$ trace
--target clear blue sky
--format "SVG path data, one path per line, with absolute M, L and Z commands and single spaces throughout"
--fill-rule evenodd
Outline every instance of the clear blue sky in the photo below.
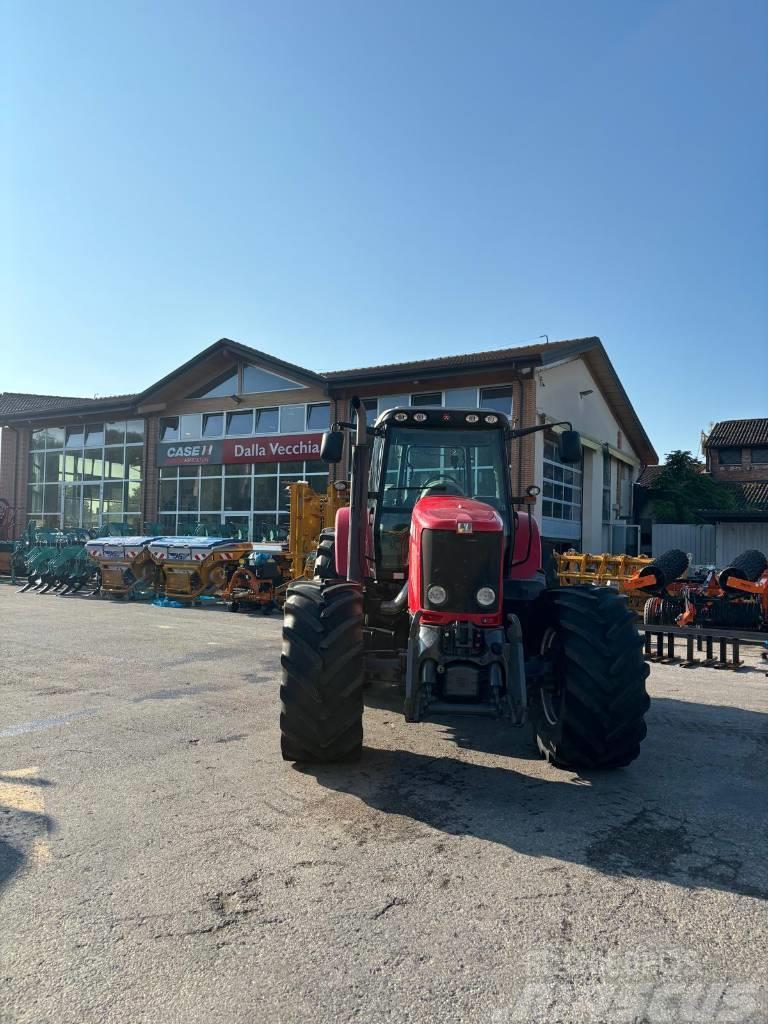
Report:
M 768 78 L 768 4 L 763 0 L 624 0 L 308 2 L 10 0 L 5 9 L 0 56 L 3 100 L 0 175 L 0 389 L 105 395 L 142 388 L 223 335 L 319 369 L 501 347 L 536 339 L 600 335 L 659 452 L 697 445 L 699 429 L 720 418 L 768 414 Z

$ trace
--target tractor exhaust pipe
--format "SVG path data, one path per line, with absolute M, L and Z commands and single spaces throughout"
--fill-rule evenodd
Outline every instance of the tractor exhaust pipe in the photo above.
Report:
M 365 553 L 368 523 L 368 510 L 367 499 L 370 458 L 366 413 L 359 398 L 354 396 L 351 403 L 355 418 L 355 439 L 352 451 L 352 471 L 351 475 L 347 580 L 362 586 L 366 576 Z
M 403 586 L 394 599 L 382 602 L 380 606 L 380 613 L 390 616 L 395 615 L 403 609 L 407 603 L 408 591 L 408 584 L 406 580 Z

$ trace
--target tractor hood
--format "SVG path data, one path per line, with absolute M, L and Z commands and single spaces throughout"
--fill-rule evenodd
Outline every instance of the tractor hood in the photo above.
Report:
M 454 495 L 431 495 L 418 500 L 413 511 L 411 531 L 416 532 L 426 529 L 470 534 L 478 532 L 503 532 L 503 521 L 498 512 L 489 505 L 475 499 Z

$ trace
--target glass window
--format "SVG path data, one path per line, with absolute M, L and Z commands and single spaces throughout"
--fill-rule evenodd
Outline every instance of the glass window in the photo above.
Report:
M 125 485 L 121 482 L 105 482 L 103 486 L 103 513 L 116 515 L 121 514 L 125 511 L 124 500 L 124 495 Z
M 254 479 L 253 508 L 256 510 L 275 510 L 277 503 L 277 477 L 257 477 Z
M 202 477 L 220 477 L 222 474 L 222 465 L 213 464 L 211 465 L 202 465 L 200 469 Z
M 183 465 L 178 468 L 178 474 L 180 478 L 199 478 L 199 467 L 195 465 Z
M 177 480 L 161 480 L 159 488 L 159 507 L 162 512 L 171 510 L 175 511 L 177 507 Z
M 140 481 L 129 481 L 126 485 L 126 512 L 141 512 L 141 496 L 142 486 Z
M 503 386 L 505 387 L 484 388 L 480 390 L 480 399 L 479 404 L 481 408 L 487 409 L 502 413 L 508 416 L 512 415 L 512 408 L 513 390 L 512 386 Z
M 45 482 L 52 483 L 60 481 L 63 477 L 63 454 L 48 452 L 45 457 Z
M 66 427 L 66 448 L 82 447 L 84 443 L 84 429 L 82 425 L 78 426 Z
M 207 477 L 201 480 L 200 493 L 200 508 L 203 510 L 220 510 L 222 501 L 222 481 L 220 477 Z
M 243 368 L 243 393 L 259 393 L 300 389 L 303 385 L 255 366 L 248 365 Z
M 159 518 L 162 531 L 164 536 L 174 536 L 177 532 L 177 518 L 175 513 L 171 514 L 161 514 Z
M 125 421 L 107 423 L 105 426 L 105 441 L 107 445 L 123 444 L 125 439 Z
M 328 429 L 330 425 L 330 406 L 327 402 L 322 404 L 311 404 L 307 406 L 307 430 L 313 430 L 324 431 Z
M 378 414 L 378 399 L 374 398 L 363 399 L 362 405 L 365 409 L 367 423 L 370 427 L 374 424 Z
M 228 436 L 246 436 L 251 434 L 253 430 L 253 410 L 239 410 L 227 414 L 227 421 L 226 432 Z
M 125 449 L 121 447 L 104 448 L 104 478 L 119 479 L 124 479 L 125 475 L 125 468 L 124 459 Z
M 41 452 L 33 452 L 30 453 L 29 462 L 29 469 L 28 482 L 33 485 L 44 482 L 45 466 L 45 455 Z
M 255 463 L 253 466 L 254 475 L 276 475 L 278 468 L 278 463 L 270 463 L 264 462 L 262 463 Z
M 46 436 L 46 447 L 49 449 L 61 449 L 64 445 L 64 441 L 65 431 L 63 427 L 48 427 L 45 432 Z
M 68 528 L 79 526 L 81 517 L 80 510 L 82 492 L 80 484 L 65 484 L 63 487 L 63 525 Z
M 201 435 L 201 413 L 182 415 L 180 418 L 180 440 L 189 440 L 200 439 Z
M 387 410 L 399 407 L 407 407 L 411 404 L 409 395 L 401 394 L 394 394 L 380 397 L 377 401 L 377 413 L 380 415 Z
M 229 397 L 238 393 L 238 387 L 237 370 L 234 371 L 228 371 L 225 376 L 218 378 L 213 384 L 209 384 L 189 397 L 196 398 L 216 398 Z
M 478 403 L 478 393 L 476 388 L 460 388 L 446 390 L 444 404 L 447 408 L 458 409 L 473 409 L 477 407 Z
M 718 460 L 720 465 L 741 465 L 742 459 L 741 448 L 723 448 L 718 450 Z
M 257 434 L 278 432 L 278 408 L 268 408 L 266 409 L 259 409 L 255 410 L 255 422 L 254 433 Z
M 83 462 L 81 452 L 75 453 L 66 452 L 63 461 L 63 476 L 65 480 L 81 479 L 83 467 L 82 462 Z
M 144 420 L 140 419 L 128 420 L 126 424 L 126 444 L 139 443 L 143 443 L 145 435 L 145 425 Z
M 82 525 L 87 528 L 94 528 L 98 526 L 101 513 L 101 483 L 84 483 L 82 489 L 83 499 L 82 497 L 83 513 Z
M 321 473 L 327 476 L 328 472 L 328 465 L 320 460 L 315 461 L 309 461 L 305 463 L 305 473 L 310 474 Z
M 204 414 L 202 420 L 202 437 L 206 438 L 221 437 L 223 433 L 224 417 L 224 413 L 211 413 L 209 414 Z
M 252 468 L 250 464 L 244 463 L 233 463 L 224 466 L 224 475 L 228 477 L 231 476 L 250 476 Z
M 556 434 L 549 430 L 545 435 L 543 471 L 543 495 L 553 500 L 542 500 L 542 514 L 547 517 L 579 523 L 581 519 L 581 486 L 582 472 L 581 467 L 564 466 L 559 457 L 559 451 Z M 610 518 L 610 485 L 603 488 L 602 510 L 603 519 Z M 604 480 L 606 471 L 605 466 L 608 465 L 607 478 L 610 483 L 610 457 L 604 454 Z
M 60 499 L 61 493 L 59 484 L 49 484 L 44 487 L 43 506 L 44 513 L 60 513 Z
M 178 473 L 178 467 L 173 466 L 171 467 L 160 467 L 160 479 L 177 479 L 179 474 Z
M 129 480 L 141 480 L 142 476 L 143 458 L 143 448 L 139 446 L 130 446 L 126 448 L 126 474 Z
M 291 405 L 289 406 L 282 406 L 280 410 L 280 433 L 290 433 L 303 432 L 305 428 L 305 405 Z
M 768 464 L 768 446 L 760 446 L 751 448 L 751 460 L 752 464 L 758 465 Z
M 32 450 L 40 450 L 46 447 L 47 432 L 46 429 L 42 429 L 32 432 L 30 446 Z
M 225 479 L 224 496 L 224 511 L 250 511 L 251 507 L 251 477 L 233 477 Z
M 411 405 L 416 406 L 442 406 L 442 402 L 443 396 L 441 391 L 428 393 L 414 394 L 411 398 Z
M 173 417 L 164 417 L 160 419 L 160 441 L 165 442 L 177 441 L 179 438 L 179 416 Z
M 102 446 L 104 443 L 104 424 L 90 424 L 85 426 L 85 446 Z
M 193 511 L 197 512 L 199 508 L 199 480 L 195 478 L 179 480 L 179 492 L 178 507 L 180 511 L 188 512 Z
M 28 487 L 28 512 L 32 514 L 41 514 L 43 510 L 43 487 L 39 484 L 35 484 Z

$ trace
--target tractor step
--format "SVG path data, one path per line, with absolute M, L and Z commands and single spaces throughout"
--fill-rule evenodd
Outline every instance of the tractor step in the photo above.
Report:
M 430 703 L 423 717 L 426 718 L 434 714 L 452 714 L 482 716 L 487 717 L 498 718 L 499 714 L 495 706 L 463 702 L 455 702 L 440 701 Z

